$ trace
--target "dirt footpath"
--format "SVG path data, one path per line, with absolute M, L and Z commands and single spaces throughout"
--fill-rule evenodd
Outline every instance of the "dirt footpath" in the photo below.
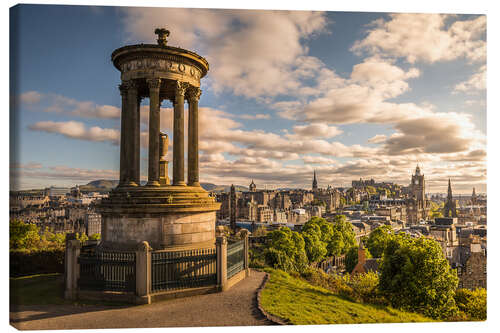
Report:
M 179 327 L 226 326 L 244 326 L 271 325 L 272 323 L 265 319 L 257 309 L 256 294 L 266 274 L 252 270 L 250 276 L 225 292 L 197 296 L 160 302 L 149 305 L 113 307 L 107 306 L 76 306 L 72 305 L 34 306 L 20 306 L 10 313 L 10 321 L 13 326 L 22 330 L 71 329 L 126 328 Z

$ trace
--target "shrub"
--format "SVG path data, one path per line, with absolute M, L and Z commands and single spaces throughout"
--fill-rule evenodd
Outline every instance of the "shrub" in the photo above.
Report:
M 64 249 L 53 248 L 51 249 L 27 250 L 26 249 L 18 250 L 10 250 L 10 276 L 18 276 L 38 274 L 49 273 L 64 273 L 64 259 L 65 253 Z
M 379 281 L 379 277 L 376 273 L 372 272 L 356 274 L 355 275 L 346 277 L 346 281 L 348 285 L 352 288 L 354 297 L 357 301 L 361 301 L 366 303 L 370 303 L 385 304 L 386 302 L 385 298 L 379 293 L 378 289 Z
M 455 301 L 458 309 L 466 315 L 466 320 L 486 320 L 487 316 L 487 294 L 485 288 L 479 288 L 472 291 L 467 289 L 457 289 L 455 293 Z
M 386 248 L 380 264 L 380 280 L 379 289 L 384 294 L 394 307 L 421 313 L 435 319 L 444 319 L 455 315 L 458 310 L 453 297 L 458 284 L 458 279 L 455 271 L 450 269 L 449 263 L 443 255 L 441 247 L 435 240 L 422 237 L 414 239 L 404 234 L 398 234 L 389 241 Z

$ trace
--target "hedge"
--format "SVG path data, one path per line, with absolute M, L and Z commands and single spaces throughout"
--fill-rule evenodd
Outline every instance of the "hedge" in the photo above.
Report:
M 10 276 L 13 277 L 28 275 L 48 273 L 64 273 L 64 259 L 65 253 L 64 249 L 51 249 L 29 250 L 22 249 L 20 250 L 10 250 Z

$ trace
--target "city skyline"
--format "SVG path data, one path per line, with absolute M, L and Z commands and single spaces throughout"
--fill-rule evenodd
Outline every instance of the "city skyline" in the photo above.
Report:
M 272 187 L 310 187 L 313 170 L 317 172 L 320 185 L 345 186 L 360 178 L 408 184 L 418 163 L 427 177 L 427 192 L 446 192 L 448 178 L 452 179 L 454 193 L 486 192 L 486 17 L 482 15 L 458 15 L 269 11 L 24 5 L 21 11 L 22 26 L 11 28 L 18 42 L 18 80 L 15 101 L 19 151 L 10 172 L 19 179 L 19 188 L 38 188 L 52 185 L 71 186 L 98 179 L 118 179 L 120 96 L 118 89 L 119 73 L 110 63 L 111 50 L 125 44 L 154 43 L 154 27 L 162 26 L 171 30 L 168 44 L 194 50 L 209 60 L 210 66 L 200 103 L 200 181 L 221 185 L 232 184 L 246 185 L 251 180 Z M 147 145 L 148 103 L 146 99 L 141 105 L 141 176 L 147 178 Z M 171 103 L 162 103 L 161 127 L 171 138 Z M 192 25 L 182 24 L 189 18 Z M 29 32 L 37 29 L 36 37 Z

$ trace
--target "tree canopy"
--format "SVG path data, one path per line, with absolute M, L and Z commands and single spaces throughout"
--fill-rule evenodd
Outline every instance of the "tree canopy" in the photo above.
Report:
M 394 236 L 393 231 L 391 226 L 384 225 L 378 227 L 371 232 L 366 242 L 366 246 L 371 254 L 376 258 L 380 258 L 383 254 L 388 243 L 392 238 Z
M 415 239 L 403 233 L 395 236 L 388 242 L 380 264 L 380 280 L 379 289 L 391 303 L 395 307 L 422 313 L 427 316 L 438 319 L 448 318 L 457 313 L 454 296 L 458 283 L 456 271 L 450 269 L 448 262 L 444 257 L 440 245 L 434 240 L 422 237 Z

